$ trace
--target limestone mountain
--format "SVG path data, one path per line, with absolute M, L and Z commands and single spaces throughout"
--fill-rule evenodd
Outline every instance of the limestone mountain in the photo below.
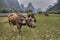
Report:
M 19 10 L 20 12 L 20 6 L 17 0 L 0 0 L 0 8 L 10 8 L 15 10 Z
M 19 10 L 20 12 L 20 6 L 18 2 L 18 0 L 7 0 L 8 3 L 10 8 L 14 9 L 15 10 Z
M 0 0 L 0 9 L 1 7 L 4 8 L 10 8 L 16 11 L 25 12 L 30 11 L 28 10 L 32 10 L 33 13 L 37 13 L 39 10 L 41 13 L 41 9 L 39 9 L 33 8 L 35 7 L 31 4 L 33 3 L 29 3 L 27 7 L 24 7 L 24 4 L 22 4 L 20 5 L 18 1 L 19 0 Z
M 48 7 L 46 12 L 52 12 L 56 13 L 59 12 L 60 14 L 59 9 L 60 11 L 60 0 L 58 0 L 56 4 L 50 8 Z M 48 10 L 48 8 L 49 8 L 49 9 Z
M 4 8 L 8 7 L 8 5 L 7 0 L 0 0 L 0 8 Z

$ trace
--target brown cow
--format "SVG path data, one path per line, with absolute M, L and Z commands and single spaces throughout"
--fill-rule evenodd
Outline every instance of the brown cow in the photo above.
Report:
M 32 28 L 35 28 L 36 26 L 34 22 L 33 22 L 31 17 L 33 16 L 27 18 L 22 15 L 23 14 L 16 13 L 12 13 L 8 15 L 8 20 L 12 31 L 12 25 L 17 25 L 17 28 L 20 35 L 20 33 L 22 25 L 26 25 Z
M 49 14 L 47 13 L 45 13 L 45 16 L 49 16 Z

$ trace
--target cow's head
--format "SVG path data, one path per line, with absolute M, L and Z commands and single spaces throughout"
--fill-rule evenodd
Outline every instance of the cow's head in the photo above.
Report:
M 27 16 L 28 18 L 32 18 L 34 21 L 35 23 L 36 21 L 36 19 L 34 14 L 33 13 L 29 13 Z
M 34 21 L 33 20 L 35 19 L 31 18 L 27 18 L 26 22 L 29 27 L 34 28 L 36 27 L 36 25 Z
M 36 26 L 34 21 L 33 20 L 35 19 L 31 18 L 21 18 L 21 21 L 23 25 L 26 25 L 32 28 L 35 28 Z

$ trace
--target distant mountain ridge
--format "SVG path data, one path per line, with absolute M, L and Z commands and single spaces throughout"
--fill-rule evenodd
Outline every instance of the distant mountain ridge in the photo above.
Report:
M 19 0 L 1 0 L 0 3 L 0 8 L 10 8 L 14 10 L 19 11 L 25 12 L 29 10 L 31 10 L 35 13 L 39 12 L 37 11 L 41 12 L 43 10 L 39 9 L 39 10 L 33 7 L 32 3 L 28 3 L 30 4 L 26 7 L 25 8 L 23 4 L 20 5 L 18 1 Z
M 56 4 L 53 6 L 49 8 L 49 6 L 46 11 L 47 12 L 57 12 L 55 11 L 59 12 L 60 8 L 60 0 L 58 0 Z
M 19 5 L 21 6 L 21 10 L 22 8 L 24 13 L 25 12 L 29 10 L 32 10 L 33 13 L 42 12 L 41 8 L 35 9 L 37 8 L 33 8 L 35 7 L 31 4 L 33 3 L 29 3 L 27 7 L 23 7 L 25 6 L 23 4 Z

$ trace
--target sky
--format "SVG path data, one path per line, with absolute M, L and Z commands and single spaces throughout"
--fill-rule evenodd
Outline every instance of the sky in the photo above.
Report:
M 44 11 L 49 7 L 47 6 L 52 5 L 58 1 L 56 0 L 18 0 L 19 4 L 22 4 L 23 3 L 25 7 L 27 7 L 29 3 L 33 3 L 31 4 L 36 8 L 41 8 L 42 11 Z

